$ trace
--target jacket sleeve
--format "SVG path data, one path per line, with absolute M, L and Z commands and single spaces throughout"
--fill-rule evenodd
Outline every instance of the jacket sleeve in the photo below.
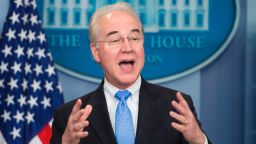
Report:
M 52 136 L 50 142 L 52 144 L 61 144 L 61 139 L 63 134 L 66 127 L 66 121 L 67 121 L 63 115 L 60 111 L 55 111 L 54 116 L 54 117 L 52 125 Z

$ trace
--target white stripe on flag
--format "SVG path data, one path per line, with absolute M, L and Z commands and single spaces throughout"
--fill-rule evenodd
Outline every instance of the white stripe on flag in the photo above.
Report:
M 51 128 L 52 128 L 53 117 L 48 123 Z
M 28 143 L 31 144 L 42 144 L 42 143 L 38 136 L 37 135 Z
M 0 144 L 7 144 L 6 140 L 4 138 L 1 131 L 0 132 Z

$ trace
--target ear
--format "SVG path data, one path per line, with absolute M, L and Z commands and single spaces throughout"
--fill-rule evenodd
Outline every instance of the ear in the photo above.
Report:
M 99 49 L 96 45 L 95 43 L 90 43 L 90 49 L 94 59 L 97 63 L 100 63 L 99 50 Z

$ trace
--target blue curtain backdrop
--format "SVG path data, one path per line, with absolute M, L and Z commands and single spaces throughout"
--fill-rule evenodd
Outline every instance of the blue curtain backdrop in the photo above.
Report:
M 239 24 L 237 32 L 229 47 L 218 60 L 217 60 L 201 71 L 201 94 L 205 96 L 201 98 L 201 119 L 206 126 L 206 130 L 209 135 L 215 135 L 212 139 L 213 143 L 230 144 L 244 144 L 244 123 L 245 111 L 244 107 L 245 93 L 244 87 L 245 81 L 244 77 L 245 73 L 245 61 L 246 37 L 246 1 L 240 1 L 241 9 Z

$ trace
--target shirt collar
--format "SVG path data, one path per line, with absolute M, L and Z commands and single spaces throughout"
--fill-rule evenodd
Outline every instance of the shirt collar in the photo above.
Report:
M 106 90 L 110 95 L 114 97 L 114 95 L 121 89 L 119 89 L 108 82 L 106 78 L 104 78 L 104 90 Z M 132 95 L 131 97 L 135 96 L 134 95 L 134 93 L 138 92 L 140 88 L 141 84 L 141 76 L 139 76 L 135 82 L 129 87 L 126 89 L 130 91 Z

